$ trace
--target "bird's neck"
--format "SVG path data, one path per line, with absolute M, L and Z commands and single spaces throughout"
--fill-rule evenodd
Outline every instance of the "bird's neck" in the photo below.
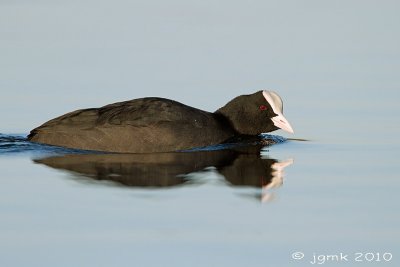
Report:
M 217 116 L 222 120 L 223 120 L 232 128 L 235 133 L 235 135 L 238 135 L 247 134 L 244 128 L 243 127 L 245 124 L 245 118 L 241 115 L 243 114 L 240 109 L 236 109 L 241 107 L 233 108 L 231 107 L 233 106 L 224 106 L 213 113 Z

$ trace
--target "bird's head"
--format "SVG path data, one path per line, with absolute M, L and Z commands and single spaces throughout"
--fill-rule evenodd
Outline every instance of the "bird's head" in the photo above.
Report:
M 283 115 L 283 102 L 279 95 L 272 91 L 264 90 L 248 95 L 242 95 L 235 98 L 229 102 L 223 107 L 216 111 L 225 116 L 230 122 L 235 130 L 240 134 L 251 135 L 255 135 L 281 129 L 293 134 L 294 132 L 290 124 Z

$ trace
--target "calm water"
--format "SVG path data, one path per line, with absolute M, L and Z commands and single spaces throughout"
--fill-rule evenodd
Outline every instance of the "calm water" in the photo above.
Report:
M 324 266 L 398 266 L 400 217 L 398 211 L 400 182 L 396 171 L 398 160 L 395 154 L 399 148 L 375 142 L 368 144 L 331 144 L 314 141 L 284 140 L 272 146 L 249 145 L 233 146 L 224 150 L 139 155 L 95 154 L 30 144 L 21 137 L 2 135 L 0 161 L 2 173 L 0 192 L 0 236 L 1 266 L 313 266 L 314 255 L 348 254 L 347 261 L 337 262 L 324 261 L 322 256 L 316 260 Z M 302 252 L 306 256 L 300 260 L 292 259 L 293 252 Z M 355 262 L 355 257 L 363 262 Z
M 83 266 L 150 267 L 217 267 L 364 266 L 400 266 L 400 181 L 399 176 L 400 152 L 400 1 L 357 1 L 210 1 L 155 0 L 149 1 L 104 0 L 56 1 L 18 1 L 2 0 L 0 6 L 0 140 L 0 266 L 59 267 Z M 275 90 L 283 97 L 285 115 L 295 130 L 291 137 L 280 131 L 272 134 L 309 141 L 289 140 L 266 148 L 251 144 L 220 150 L 140 156 L 128 155 L 103 155 L 29 144 L 23 137 L 10 133 L 24 133 L 46 121 L 69 111 L 147 96 L 167 97 L 204 110 L 214 111 L 236 96 L 263 89 Z

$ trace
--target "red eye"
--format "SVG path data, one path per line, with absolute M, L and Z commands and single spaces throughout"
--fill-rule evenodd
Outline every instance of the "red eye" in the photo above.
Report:
M 263 105 L 261 105 L 260 104 L 259 109 L 263 111 L 267 109 L 267 106 Z

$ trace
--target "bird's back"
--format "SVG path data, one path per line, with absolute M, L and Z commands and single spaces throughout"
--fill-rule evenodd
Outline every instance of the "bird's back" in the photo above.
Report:
M 229 125 L 213 113 L 200 110 L 169 99 L 159 98 L 141 98 L 112 104 L 99 108 L 84 109 L 71 112 L 51 120 L 32 130 L 28 137 L 30 141 L 73 148 L 105 151 L 135 153 L 172 151 L 220 143 L 232 136 L 233 132 Z

